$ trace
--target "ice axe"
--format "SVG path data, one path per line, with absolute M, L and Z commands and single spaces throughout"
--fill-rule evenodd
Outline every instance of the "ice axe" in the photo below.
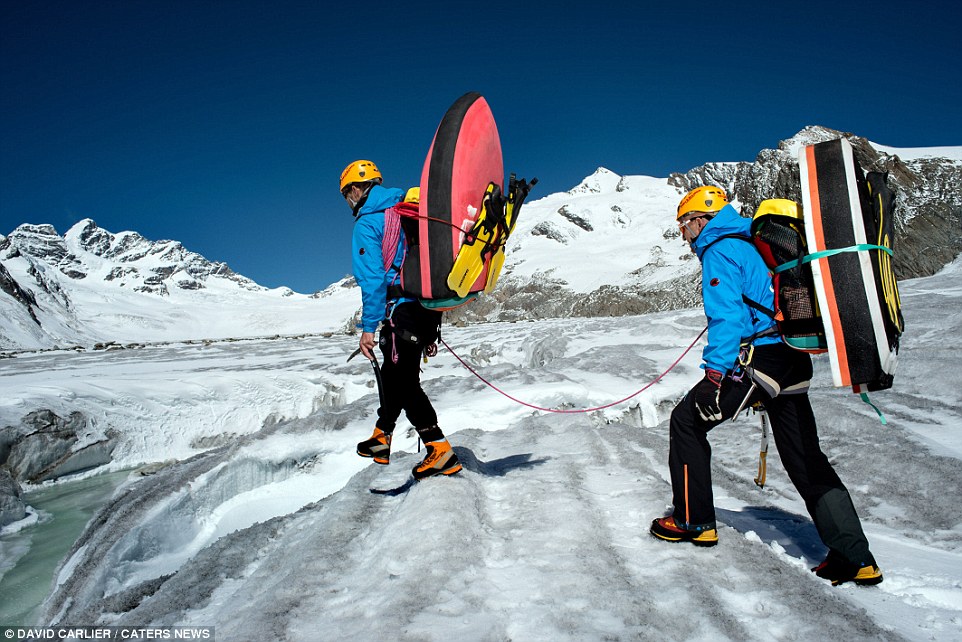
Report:
M 768 436 L 769 430 L 767 413 L 763 406 L 759 409 L 762 431 L 759 459 L 759 463 L 758 476 L 754 478 L 754 482 L 761 488 L 763 488 L 766 480 L 767 464 Z
M 379 364 L 375 356 L 372 355 L 370 362 L 374 371 L 375 378 L 378 391 L 379 401 L 380 405 L 384 406 L 384 400 L 382 386 L 381 374 Z M 348 357 L 347 361 L 349 362 L 362 351 L 359 347 Z
M 761 488 L 763 488 L 766 480 L 767 465 L 768 437 L 769 430 L 767 413 L 761 402 L 756 402 L 749 406 L 760 414 L 762 433 L 760 448 L 758 476 L 754 477 L 754 482 Z M 753 382 L 751 386 L 730 421 L 734 422 L 738 419 L 743 409 L 748 406 L 753 393 L 757 387 L 757 383 Z

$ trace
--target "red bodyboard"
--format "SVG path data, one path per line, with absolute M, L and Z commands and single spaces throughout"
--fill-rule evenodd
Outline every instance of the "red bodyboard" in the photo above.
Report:
M 471 92 L 458 99 L 446 112 L 436 132 L 423 167 L 420 183 L 419 217 L 405 226 L 408 248 L 402 272 L 402 287 L 405 292 L 424 299 L 443 299 L 457 296 L 446 283 L 462 243 L 464 233 L 472 228 L 482 208 L 482 199 L 489 183 L 493 182 L 502 188 L 504 175 L 501 145 L 493 115 L 485 99 L 479 93 Z M 470 290 L 474 292 L 484 290 L 486 274 L 482 275 Z

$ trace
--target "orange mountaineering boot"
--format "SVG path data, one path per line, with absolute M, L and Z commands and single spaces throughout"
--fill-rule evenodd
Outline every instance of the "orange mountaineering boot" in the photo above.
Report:
M 375 427 L 372 437 L 357 444 L 357 454 L 362 457 L 373 458 L 375 463 L 385 465 L 389 464 L 392 434 L 383 432 L 380 428 Z
M 436 475 L 452 475 L 462 470 L 462 466 L 448 441 L 442 438 L 441 440 L 426 443 L 427 454 L 422 462 L 412 469 L 412 473 L 415 479 L 419 480 Z
M 650 533 L 655 537 L 664 541 L 675 542 L 687 541 L 697 546 L 708 547 L 716 545 L 718 541 L 716 528 L 690 529 L 685 529 L 678 525 L 673 516 L 667 516 L 653 521 L 650 528 Z

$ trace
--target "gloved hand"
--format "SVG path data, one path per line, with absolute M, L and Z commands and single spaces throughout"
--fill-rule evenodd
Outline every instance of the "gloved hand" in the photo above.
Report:
M 719 421 L 723 418 L 719 403 L 721 383 L 724 375 L 716 370 L 706 369 L 704 378 L 692 389 L 695 407 L 701 419 L 706 422 L 713 421 Z

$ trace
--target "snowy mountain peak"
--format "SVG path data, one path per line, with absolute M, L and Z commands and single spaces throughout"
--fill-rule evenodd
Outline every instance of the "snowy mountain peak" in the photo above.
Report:
M 101 228 L 91 219 L 85 219 L 72 227 L 64 236 L 67 247 L 78 253 L 88 253 L 97 257 L 114 260 L 121 263 L 133 263 L 150 256 L 160 257 L 161 261 L 169 261 L 177 263 L 190 263 L 201 257 L 194 253 L 186 251 L 179 242 L 165 240 L 156 242 L 148 240 L 136 232 L 126 231 L 115 234 Z
M 507 320 L 575 316 L 617 316 L 698 304 L 697 264 L 675 226 L 675 210 L 682 193 L 705 183 L 722 186 L 745 214 L 752 212 L 763 199 L 776 197 L 800 200 L 797 151 L 803 145 L 844 136 L 853 142 L 857 157 L 867 171 L 886 171 L 897 194 L 895 217 L 906 231 L 900 234 L 895 268 L 902 278 L 934 273 L 959 253 L 958 227 L 952 204 L 962 201 L 962 147 L 911 149 L 882 148 L 863 138 L 814 125 L 781 142 L 776 149 L 761 149 L 754 162 L 714 162 L 665 178 L 618 174 L 601 166 L 572 189 L 527 202 L 508 246 L 501 282 L 493 294 L 450 315 L 464 321 Z M 349 328 L 360 299 L 349 278 L 315 294 L 301 316 L 294 309 L 303 298 L 286 288 L 268 290 L 171 240 L 152 241 L 133 231 L 111 233 L 87 218 L 72 226 L 62 238 L 51 225 L 22 225 L 0 240 L 0 350 L 86 342 L 86 338 L 133 341 L 189 337 L 250 336 L 281 332 L 293 334 Z M 287 297 L 293 322 L 281 321 L 275 302 Z M 324 323 L 320 323 L 314 303 L 323 308 Z M 914 216 L 926 224 L 910 226 Z
M 621 180 L 621 176 L 603 167 L 598 167 L 594 173 L 587 177 L 578 185 L 568 191 L 568 194 L 574 195 L 588 193 L 605 193 L 612 192 L 616 190 Z
M 106 254 L 110 247 L 115 236 L 99 227 L 92 219 L 84 219 L 76 224 L 67 231 L 64 237 L 67 242 L 91 253 L 102 256 Z
M 141 292 L 165 295 L 173 288 L 191 290 L 203 288 L 210 277 L 219 277 L 231 280 L 240 287 L 255 290 L 264 288 L 244 277 L 237 275 L 224 264 L 211 262 L 198 254 L 186 250 L 181 243 L 174 241 L 150 241 L 137 233 L 128 231 L 114 234 L 100 227 L 91 219 L 85 219 L 72 226 L 62 238 L 52 225 L 21 225 L 9 235 L 4 258 L 22 257 L 35 265 L 42 263 L 51 266 L 72 279 L 78 280 L 90 277 Z
M 853 135 L 849 133 L 844 133 L 827 127 L 814 125 L 806 127 L 790 138 L 779 142 L 778 149 L 788 153 L 795 159 L 799 150 L 807 146 L 823 142 L 837 139 L 841 137 L 851 138 Z
M 607 302 L 617 298 L 610 290 L 621 288 L 643 288 L 679 277 L 688 278 L 694 269 L 689 253 L 682 247 L 674 221 L 673 212 L 679 197 L 679 191 L 662 178 L 639 176 L 621 176 L 605 168 L 599 169 L 570 191 L 550 195 L 526 205 L 509 245 L 504 271 L 520 283 L 542 282 L 550 278 L 553 282 L 545 291 L 543 305 L 534 306 L 528 314 L 562 305 L 567 292 L 584 307 L 616 314 L 615 310 L 587 299 L 585 295 L 605 287 Z M 654 301 L 655 296 L 646 296 L 644 301 Z M 625 298 L 637 299 L 634 291 Z
M 296 334 L 330 330 L 343 324 L 351 311 L 349 299 L 356 303 L 356 296 L 334 292 L 312 298 L 316 303 L 305 305 L 306 296 L 294 294 L 289 288 L 268 289 L 232 271 L 225 263 L 212 262 L 172 240 L 152 241 L 131 230 L 115 234 L 84 218 L 61 237 L 52 225 L 22 225 L 0 241 L 0 350 L 118 341 L 139 341 L 267 335 L 274 333 Z M 318 315 L 320 300 L 337 298 L 340 303 Z

